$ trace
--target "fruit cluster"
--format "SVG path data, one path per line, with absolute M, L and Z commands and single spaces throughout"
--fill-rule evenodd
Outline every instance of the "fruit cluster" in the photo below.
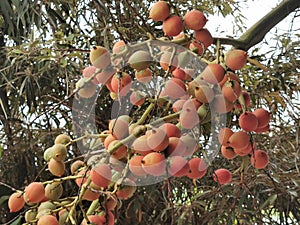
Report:
M 222 155 L 227 159 L 232 159 L 237 156 L 246 157 L 256 169 L 265 168 L 269 161 L 267 153 L 256 148 L 256 144 L 251 136 L 251 132 L 261 133 L 269 130 L 270 113 L 262 108 L 249 112 L 250 96 L 246 91 L 242 90 L 236 70 L 241 70 L 247 61 L 247 54 L 244 50 L 235 49 L 228 51 L 223 59 L 220 55 L 213 62 L 209 62 L 203 71 L 199 72 L 190 66 L 190 56 L 200 58 L 203 53 L 213 42 L 213 38 L 205 26 L 207 20 L 204 14 L 197 10 L 188 11 L 183 18 L 178 15 L 171 14 L 172 8 L 165 1 L 157 1 L 150 10 L 150 19 L 161 22 L 165 37 L 160 39 L 161 45 L 158 52 L 149 51 L 149 44 L 126 45 L 124 41 L 117 41 L 112 48 L 112 54 L 103 46 L 95 46 L 90 53 L 90 61 L 92 65 L 85 68 L 82 77 L 76 84 L 76 93 L 79 98 L 90 98 L 96 95 L 98 85 L 105 85 L 110 92 L 110 96 L 115 100 L 128 97 L 133 106 L 144 107 L 145 111 L 138 121 L 132 121 L 128 115 L 121 115 L 109 121 L 108 130 L 102 131 L 97 138 L 101 140 L 105 153 L 93 155 L 86 161 L 76 160 L 70 167 L 70 176 L 63 177 L 66 171 L 65 162 L 68 152 L 68 146 L 76 142 L 67 135 L 61 134 L 55 140 L 55 144 L 44 152 L 44 158 L 51 174 L 58 178 L 44 182 L 33 182 L 26 187 L 23 193 L 18 191 L 10 196 L 8 204 L 11 212 L 16 212 L 23 208 L 26 202 L 29 206 L 34 206 L 26 212 L 25 219 L 28 224 L 35 223 L 39 225 L 48 224 L 77 224 L 76 208 L 81 200 L 93 202 L 83 216 L 82 225 L 91 222 L 98 224 L 114 224 L 114 211 L 121 200 L 131 199 L 137 189 L 137 185 L 146 184 L 149 178 L 185 177 L 196 179 L 202 178 L 207 172 L 210 163 L 205 160 L 199 149 L 199 140 L 193 136 L 192 130 L 214 120 L 213 116 L 230 112 L 240 113 L 238 122 L 240 129 L 235 132 L 230 127 L 224 127 L 219 131 L 218 138 Z M 133 82 L 150 87 L 158 76 L 164 81 L 160 91 L 150 98 L 143 91 L 133 88 Z M 220 168 L 213 172 L 213 179 L 220 185 L 232 183 L 232 174 L 228 169 Z M 78 196 L 62 199 L 63 191 L 62 181 L 74 180 L 79 189 Z M 150 113 L 154 108 L 168 113 L 153 122 Z M 169 43 L 184 46 L 178 49 Z M 186 29 L 193 30 L 191 36 Z

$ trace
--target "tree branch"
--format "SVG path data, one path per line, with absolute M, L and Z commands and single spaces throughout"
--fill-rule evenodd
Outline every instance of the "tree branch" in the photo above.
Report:
M 219 39 L 220 43 L 225 44 L 229 44 L 235 47 L 240 49 L 247 50 L 262 41 L 266 34 L 275 26 L 292 12 L 300 7 L 300 0 L 283 0 L 278 6 L 273 9 L 255 24 L 246 31 L 240 38 L 236 39 L 224 38 L 215 38 L 215 42 Z

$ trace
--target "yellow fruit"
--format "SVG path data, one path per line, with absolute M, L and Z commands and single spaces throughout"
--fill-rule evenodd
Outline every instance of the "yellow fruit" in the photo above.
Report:
M 110 55 L 107 49 L 101 46 L 94 46 L 90 52 L 90 60 L 93 66 L 100 69 L 104 69 L 109 66 L 111 62 Z
M 60 161 L 56 161 L 55 159 L 51 158 L 51 159 L 48 163 L 48 168 L 51 174 L 53 174 L 55 176 L 60 177 L 64 174 L 65 170 L 65 166 L 64 162 Z
M 65 145 L 63 144 L 56 144 L 51 147 L 52 148 L 51 153 L 51 158 L 52 158 L 57 161 L 64 161 L 66 159 L 67 153 L 67 149 Z
M 55 139 L 54 143 L 57 144 L 64 144 L 64 145 L 69 143 L 71 140 L 70 136 L 66 134 L 61 134 L 59 135 L 55 138 Z

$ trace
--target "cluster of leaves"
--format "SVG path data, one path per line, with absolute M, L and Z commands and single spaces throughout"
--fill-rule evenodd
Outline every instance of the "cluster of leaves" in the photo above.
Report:
M 71 116 L 74 85 L 79 78 L 84 65 L 88 65 L 87 54 L 93 44 L 102 45 L 110 49 L 118 38 L 130 43 L 148 38 L 147 33 L 157 36 L 164 36 L 158 24 L 147 19 L 152 1 L 97 1 L 66 1 L 62 0 L 44 1 L 28 0 L 24 1 L 4 0 L 0 5 L 0 113 L 1 127 L 0 170 L 1 182 L 9 185 L 0 185 L 0 203 L 4 206 L 0 212 L 0 222 L 5 223 L 17 215 L 9 214 L 4 204 L 7 197 L 12 191 L 9 186 L 19 189 L 36 179 L 43 180 L 50 178 L 48 173 L 43 170 L 45 163 L 42 159 L 43 150 L 52 145 L 55 135 L 66 132 L 75 137 Z M 279 33 L 273 35 L 277 43 L 266 54 L 258 55 L 257 49 L 250 49 L 254 64 L 250 64 L 240 72 L 246 89 L 251 94 L 252 106 L 268 108 L 272 113 L 271 133 L 255 136 L 260 148 L 272 152 L 269 167 L 261 173 L 254 170 L 237 172 L 237 177 L 242 176 L 245 181 L 241 184 L 237 178 L 235 185 L 220 188 L 212 183 L 211 179 L 204 179 L 195 183 L 190 180 L 179 180 L 171 179 L 159 184 L 139 188 L 134 198 L 124 202 L 118 213 L 120 224 L 221 224 L 286 223 L 300 220 L 300 208 L 299 195 L 300 191 L 299 168 L 300 111 L 299 98 L 299 44 L 289 34 L 285 35 Z M 238 27 L 242 27 L 242 13 L 238 10 L 242 1 L 179 1 L 169 1 L 183 13 L 189 8 L 194 7 L 208 14 L 216 14 L 220 13 L 224 16 L 235 16 Z M 112 101 L 107 90 L 103 88 L 97 101 L 96 119 L 99 130 L 107 129 L 109 114 Z M 214 163 L 235 169 L 239 169 L 241 161 L 226 161 L 219 155 Z M 76 148 L 72 148 L 70 155 L 77 157 L 81 155 Z M 214 47 L 204 55 L 208 59 L 214 55 Z M 66 195 L 72 187 L 66 187 Z

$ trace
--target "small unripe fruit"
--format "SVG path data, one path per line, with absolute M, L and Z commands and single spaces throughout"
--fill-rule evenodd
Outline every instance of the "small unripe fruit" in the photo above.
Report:
M 185 16 L 184 17 L 184 22 L 187 28 L 191 29 L 192 30 L 198 30 L 202 29 L 205 25 L 207 21 L 206 17 L 205 16 L 201 11 L 197 10 L 194 10 L 187 12 Z
M 214 98 L 215 95 L 213 89 L 211 88 L 207 85 L 198 85 L 200 86 L 195 86 L 195 96 L 198 101 L 202 103 L 207 103 L 211 102 Z
M 69 143 L 71 140 L 70 136 L 66 134 L 62 134 L 58 135 L 55 139 L 54 144 L 61 144 L 65 145 Z
M 232 178 L 231 172 L 229 170 L 222 168 L 220 169 L 219 169 L 215 171 L 214 172 L 213 177 L 214 181 L 215 181 L 222 185 L 223 184 L 227 184 L 231 182 Z
M 65 145 L 63 144 L 56 144 L 52 146 L 51 157 L 52 158 L 57 161 L 64 161 L 66 159 L 67 153 L 67 149 Z
M 37 225 L 59 225 L 59 223 L 56 217 L 52 215 L 45 215 L 41 217 L 38 221 Z
M 225 63 L 230 69 L 235 70 L 239 70 L 246 64 L 247 60 L 247 52 L 244 51 L 239 49 L 233 49 L 235 50 L 228 51 L 225 56 Z
M 45 195 L 45 189 L 42 183 L 38 182 L 31 182 L 25 189 L 26 197 L 26 201 L 30 203 L 36 203 L 40 202 L 44 199 Z
M 93 66 L 100 69 L 104 69 L 109 66 L 111 62 L 110 55 L 107 49 L 101 46 L 94 46 L 90 52 L 90 60 Z
M 138 71 L 147 69 L 151 64 L 152 62 L 151 56 L 150 56 L 149 52 L 142 50 L 140 50 L 135 52 L 129 57 L 128 62 L 131 68 L 138 70 Z
M 169 16 L 166 20 L 163 21 L 163 25 L 162 29 L 163 29 L 165 35 L 168 36 L 175 36 L 179 34 L 183 31 L 183 23 L 182 19 L 179 16 L 175 15 L 171 15 L 173 16 Z
M 43 154 L 43 157 L 46 162 L 49 162 L 52 157 L 52 147 L 50 147 L 46 149 Z
M 54 182 L 47 184 L 45 187 L 45 196 L 50 200 L 57 200 L 62 196 L 63 192 L 63 188 L 61 183 L 59 182 Z
M 28 210 L 27 212 L 26 210 L 25 216 L 24 214 L 25 220 L 27 223 L 33 222 L 36 218 L 37 214 L 37 212 L 33 210 L 32 210 Z
M 95 95 L 97 87 L 92 81 L 88 81 L 89 78 L 84 78 L 79 79 L 76 84 L 76 88 L 78 91 L 78 95 L 83 98 L 90 98 Z
M 168 3 L 164 1 L 158 1 L 152 6 L 150 10 L 149 17 L 150 18 L 155 21 L 163 21 L 169 17 L 170 15 L 170 7 Z
M 260 150 L 257 150 L 253 152 L 255 153 L 251 156 L 251 163 L 253 166 L 254 167 L 258 169 L 262 169 L 266 167 L 267 166 L 269 162 L 269 158 L 267 153 L 264 151 Z
M 16 192 L 11 195 L 10 196 L 8 200 L 8 206 L 11 213 L 13 212 L 17 212 L 18 211 L 24 207 L 25 203 L 22 193 Z

